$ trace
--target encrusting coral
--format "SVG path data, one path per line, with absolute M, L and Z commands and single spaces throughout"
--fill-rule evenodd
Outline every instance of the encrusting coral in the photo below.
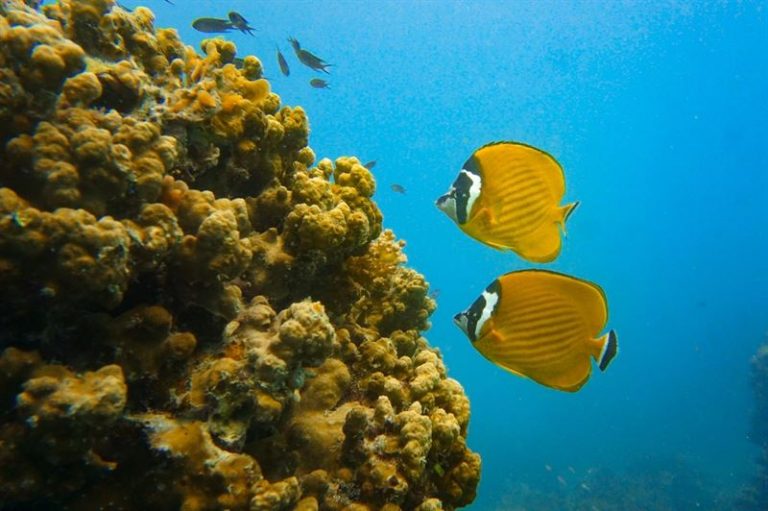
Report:
M 205 40 L 200 54 L 182 43 L 173 29 L 154 29 L 152 12 L 141 6 L 128 13 L 110 0 L 61 0 L 38 11 L 17 0 L 0 2 L 0 301 L 0 509 L 101 509 L 431 511 L 456 509 L 474 501 L 480 458 L 465 446 L 470 406 L 459 383 L 449 378 L 439 354 L 421 335 L 435 306 L 424 277 L 404 266 L 403 244 L 382 227 L 382 215 L 373 200 L 375 182 L 372 173 L 351 156 L 315 161 L 304 110 L 282 105 L 262 75 L 261 61 L 249 55 L 236 67 L 234 44 L 220 39 Z

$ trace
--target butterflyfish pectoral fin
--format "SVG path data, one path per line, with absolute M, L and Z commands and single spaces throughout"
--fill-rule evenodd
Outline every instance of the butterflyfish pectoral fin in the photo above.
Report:
M 488 207 L 484 207 L 478 211 L 478 219 L 480 220 L 488 226 L 492 227 L 492 226 L 496 225 L 497 221 L 492 211 Z
M 573 212 L 579 205 L 581 201 L 577 201 L 566 205 L 559 207 L 557 211 L 557 221 L 564 235 L 567 235 L 566 224 L 567 220 Z
M 617 335 L 614 329 L 597 339 L 591 341 L 592 345 L 591 354 L 598 364 L 601 371 L 605 371 L 615 357 L 618 353 L 618 348 Z

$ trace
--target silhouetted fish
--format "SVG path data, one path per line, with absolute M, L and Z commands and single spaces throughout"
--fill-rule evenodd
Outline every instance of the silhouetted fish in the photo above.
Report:
M 402 194 L 406 194 L 406 190 L 402 185 L 398 184 L 392 184 L 390 188 L 394 192 Z
M 310 84 L 313 88 L 324 89 L 330 89 L 329 85 L 325 80 L 317 78 L 315 78 L 310 80 Z
M 375 161 L 377 160 L 372 160 L 367 162 L 362 166 L 370 170 L 374 168 L 377 162 Z
M 277 47 L 276 54 L 278 63 L 281 71 L 284 76 L 290 76 L 290 70 L 287 62 L 284 56 Z
M 296 39 L 292 37 L 288 37 L 289 42 L 293 48 L 295 53 L 298 53 L 301 49 L 300 43 Z
M 233 26 L 230 21 L 216 18 L 199 18 L 193 21 L 192 26 L 195 30 L 205 33 L 223 33 L 227 32 L 233 28 Z
M 294 37 L 289 37 L 288 40 L 291 44 L 298 59 L 301 63 L 314 70 L 324 72 L 328 74 L 327 68 L 333 65 L 327 63 L 322 59 L 311 52 L 302 48 L 299 42 Z
M 231 11 L 228 15 L 232 27 L 237 29 L 244 33 L 249 35 L 253 35 L 254 27 L 250 26 L 247 21 L 242 15 L 235 11 Z

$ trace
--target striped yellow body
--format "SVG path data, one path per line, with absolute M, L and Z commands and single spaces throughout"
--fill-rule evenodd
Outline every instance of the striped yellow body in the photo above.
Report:
M 473 206 L 465 223 L 460 226 L 468 235 L 496 248 L 513 250 L 526 260 L 537 262 L 549 262 L 556 258 L 561 248 L 561 228 L 567 215 L 574 205 L 558 206 L 565 193 L 565 180 L 562 168 L 549 154 L 524 144 L 507 142 L 483 146 L 471 156 L 482 180 L 482 191 Z
M 598 358 L 605 340 L 596 338 L 607 322 L 607 303 L 601 288 L 595 284 L 568 276 L 541 270 L 531 270 L 509 273 L 499 278 L 500 298 L 495 313 L 484 325 L 474 345 L 488 359 L 513 373 L 530 378 L 541 384 L 564 391 L 577 391 L 589 378 L 591 371 L 590 357 Z

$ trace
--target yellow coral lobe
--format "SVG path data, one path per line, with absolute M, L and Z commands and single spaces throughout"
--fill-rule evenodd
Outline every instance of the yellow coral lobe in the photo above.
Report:
M 240 95 L 232 93 L 224 93 L 221 97 L 221 111 L 224 113 L 231 113 L 235 111 L 240 105 L 243 99 Z
M 204 433 L 199 422 L 194 422 L 190 423 L 180 423 L 174 428 L 169 428 L 164 431 L 157 432 L 153 440 L 154 445 L 165 450 L 176 453 L 183 453 L 187 456 L 201 461 L 205 458 L 204 453 L 205 443 Z
M 48 45 L 43 44 L 36 46 L 32 53 L 32 61 L 42 68 L 45 68 L 48 73 L 57 73 L 61 71 L 65 68 L 65 62 L 54 48 Z
M 243 86 L 243 96 L 251 101 L 260 101 L 266 98 L 268 93 L 270 92 L 269 82 L 263 79 L 258 79 L 258 80 L 246 82 Z
M 151 30 L 155 18 L 154 14 L 151 10 L 147 8 L 142 6 L 137 6 L 133 12 L 135 18 L 138 23 L 142 25 L 144 29 Z
M 211 109 L 215 108 L 217 104 L 215 98 L 208 92 L 203 90 L 198 92 L 197 99 L 198 104 L 202 107 L 206 109 Z
M 237 145 L 238 152 L 242 154 L 246 154 L 254 152 L 258 148 L 255 142 L 251 140 L 247 139 L 242 139 L 244 140 L 239 141 Z

